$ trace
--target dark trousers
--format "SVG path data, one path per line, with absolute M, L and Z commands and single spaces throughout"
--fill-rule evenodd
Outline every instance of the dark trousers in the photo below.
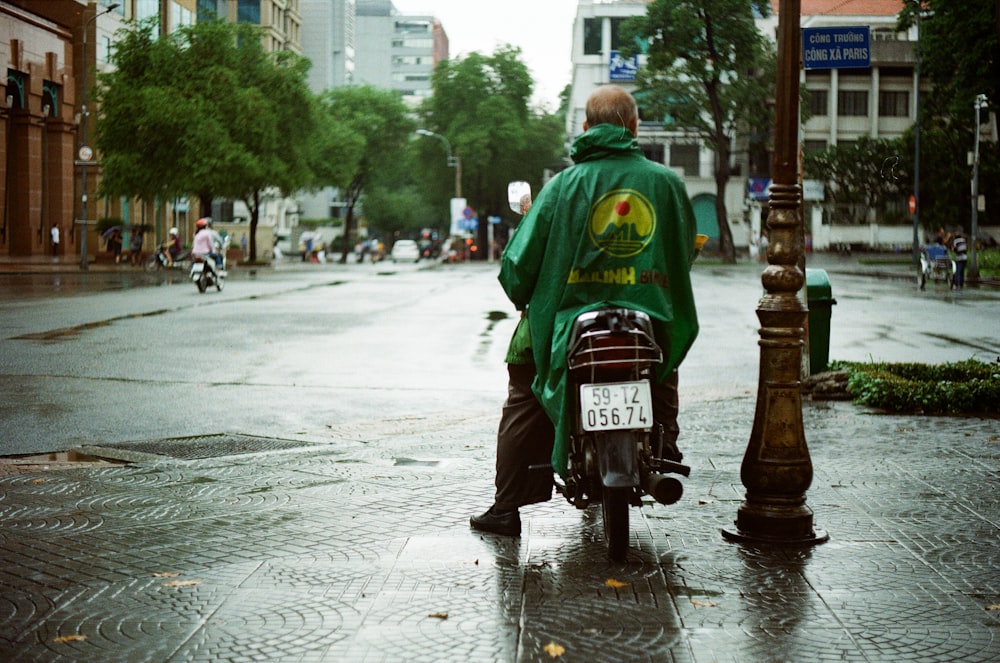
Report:
M 553 490 L 553 474 L 551 459 L 554 442 L 554 426 L 530 387 L 535 376 L 534 364 L 519 365 L 509 364 L 508 369 L 509 377 L 508 396 L 503 408 L 498 430 L 497 445 L 495 506 L 500 511 L 507 511 L 524 505 L 546 501 L 551 498 Z M 674 444 L 679 434 L 678 417 L 678 378 L 675 370 L 664 383 L 652 383 L 653 416 L 655 421 L 664 427 L 666 441 Z

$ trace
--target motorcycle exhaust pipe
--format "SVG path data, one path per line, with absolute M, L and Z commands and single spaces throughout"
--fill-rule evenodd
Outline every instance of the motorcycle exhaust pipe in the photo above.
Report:
M 647 474 L 643 486 L 644 491 L 651 496 L 658 502 L 664 505 L 674 504 L 679 500 L 683 493 L 683 486 L 679 480 L 675 478 L 661 474 Z

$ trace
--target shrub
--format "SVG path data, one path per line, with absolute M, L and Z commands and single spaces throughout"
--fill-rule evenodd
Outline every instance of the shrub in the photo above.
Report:
M 855 402 L 893 412 L 932 414 L 1000 413 L 1000 364 L 972 360 L 936 365 L 912 363 L 871 363 L 835 362 L 836 367 L 848 370 L 848 390 Z

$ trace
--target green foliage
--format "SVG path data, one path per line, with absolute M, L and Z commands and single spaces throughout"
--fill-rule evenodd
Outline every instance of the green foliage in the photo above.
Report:
M 335 88 L 326 92 L 320 98 L 320 108 L 328 127 L 337 127 L 352 140 L 348 161 L 343 164 L 337 176 L 339 181 L 329 181 L 344 189 L 346 201 L 345 231 L 342 237 L 342 262 L 351 251 L 354 210 L 363 193 L 378 183 L 383 174 L 390 172 L 405 150 L 411 135 L 416 128 L 406 105 L 396 93 L 366 85 Z
M 729 168 L 732 139 L 737 131 L 750 135 L 755 143 L 761 143 L 773 124 L 770 110 L 776 59 L 770 43 L 758 30 L 754 22 L 754 12 L 766 16 L 770 10 L 769 3 L 758 0 L 656 0 L 648 5 L 646 15 L 630 18 L 622 28 L 624 43 L 634 42 L 638 46 L 622 49 L 627 57 L 647 45 L 648 63 L 639 71 L 637 97 L 644 117 L 678 125 L 682 129 L 695 132 L 717 155 L 716 184 L 719 193 L 717 205 L 721 250 L 725 260 L 735 263 L 735 252 L 722 193 L 730 176 Z
M 913 363 L 869 363 L 835 362 L 832 367 L 849 370 L 848 389 L 856 402 L 892 412 L 924 414 L 954 414 L 977 413 L 992 414 L 1000 412 L 1000 365 L 971 359 L 966 361 L 936 365 Z
M 1000 276 L 1000 249 L 984 249 L 980 248 L 977 252 L 977 262 L 982 276 Z
M 806 177 L 820 180 L 824 183 L 828 201 L 834 207 L 834 221 L 841 223 L 864 223 L 869 210 L 875 210 L 882 222 L 893 219 L 900 220 L 899 212 L 892 209 L 891 203 L 901 201 L 912 187 L 912 177 L 905 180 L 906 171 L 895 164 L 903 146 L 901 140 L 873 139 L 863 135 L 856 143 L 831 146 L 827 150 L 804 154 L 803 165 Z
M 970 172 L 966 154 L 973 150 L 975 117 L 973 106 L 977 94 L 986 94 L 991 111 L 996 110 L 1000 101 L 1000 34 L 997 29 L 998 5 L 980 0 L 904 0 L 899 22 L 900 29 L 916 25 L 918 8 L 925 12 L 920 20 L 921 75 L 930 92 L 921 96 L 920 147 L 920 222 L 924 229 L 962 225 L 968 232 L 971 228 Z M 980 215 L 980 224 L 993 225 L 1000 216 L 1000 144 L 982 143 L 979 191 L 987 200 L 986 220 Z M 911 164 L 914 151 L 911 131 L 905 154 Z
M 103 176 L 100 187 L 103 194 L 139 197 L 148 200 L 197 195 L 204 209 L 216 197 L 244 200 L 250 209 L 250 258 L 256 257 L 256 228 L 262 191 L 275 188 L 287 194 L 307 186 L 326 183 L 316 164 L 335 161 L 333 154 L 345 142 L 349 148 L 354 144 L 319 118 L 316 102 L 305 81 L 310 61 L 289 52 L 267 53 L 262 45 L 258 26 L 209 20 L 182 27 L 168 36 L 159 36 L 156 21 L 147 21 L 119 30 L 112 58 L 115 68 L 99 77 L 102 120 L 98 125 L 96 145 L 102 154 Z
M 443 136 L 461 161 L 461 193 L 482 218 L 493 214 L 515 220 L 506 203 L 506 183 L 512 180 L 528 180 L 536 191 L 542 186 L 544 169 L 558 170 L 563 167 L 565 129 L 562 117 L 529 106 L 533 82 L 528 69 L 521 59 L 520 49 L 507 45 L 497 49 L 489 56 L 474 52 L 461 59 L 441 61 L 433 74 L 434 94 L 420 108 L 421 128 Z M 443 142 L 432 137 L 424 137 L 414 141 L 415 158 L 422 165 L 416 175 L 416 184 L 429 193 L 438 217 L 447 214 L 449 199 L 455 195 L 455 170 L 448 165 Z

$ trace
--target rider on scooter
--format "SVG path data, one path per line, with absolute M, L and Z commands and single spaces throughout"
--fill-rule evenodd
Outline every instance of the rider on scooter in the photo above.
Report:
M 209 228 L 209 221 L 205 218 L 201 218 L 196 221 L 197 232 L 194 237 L 191 252 L 192 256 L 212 259 L 210 263 L 206 260 L 206 264 L 210 265 L 214 268 L 220 267 L 221 256 L 216 251 L 216 242 L 214 238 L 215 232 Z
M 502 257 L 500 281 L 513 304 L 524 312 L 508 351 L 509 390 L 498 429 L 495 502 L 488 511 L 469 520 L 476 530 L 516 537 L 521 529 L 518 507 L 551 499 L 554 470 L 565 476 L 566 447 L 572 418 L 566 411 L 566 347 L 573 321 L 580 312 L 608 305 L 643 310 L 653 319 L 656 341 L 664 351 L 664 362 L 656 367 L 652 388 L 654 421 L 665 429 L 659 453 L 667 460 L 681 460 L 675 442 L 678 432 L 676 370 L 697 335 L 698 324 L 688 271 L 695 255 L 696 224 L 689 198 L 680 178 L 663 166 L 646 159 L 637 141 L 638 111 L 633 97 L 619 86 L 600 86 L 587 101 L 584 133 L 575 140 L 571 154 L 576 164 L 560 173 L 545 186 L 515 232 Z

